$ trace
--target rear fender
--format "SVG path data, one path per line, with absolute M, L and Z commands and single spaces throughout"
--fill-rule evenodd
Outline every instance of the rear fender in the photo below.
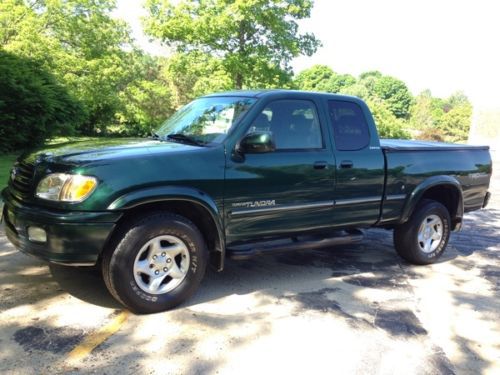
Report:
M 452 221 L 452 226 L 454 230 L 459 229 L 464 212 L 462 189 L 459 181 L 455 177 L 444 175 L 439 175 L 437 176 L 433 176 L 426 179 L 418 185 L 416 187 L 411 193 L 407 199 L 401 215 L 400 223 L 405 223 L 412 215 L 418 204 L 431 189 L 442 186 L 452 190 L 456 193 L 457 199 L 453 202 L 452 213 L 450 213 Z

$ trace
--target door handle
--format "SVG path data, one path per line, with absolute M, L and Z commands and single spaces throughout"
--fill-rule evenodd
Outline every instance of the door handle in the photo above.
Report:
M 354 167 L 353 166 L 353 162 L 349 160 L 342 160 L 340 164 L 340 168 L 346 168 L 346 169 Z
M 316 169 L 327 169 L 327 165 L 328 165 L 326 161 L 316 161 L 313 166 L 315 170 Z

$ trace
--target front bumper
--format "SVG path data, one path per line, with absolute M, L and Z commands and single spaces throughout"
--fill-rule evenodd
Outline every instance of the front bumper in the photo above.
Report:
M 11 196 L 6 188 L 2 193 L 4 204 L 2 212 L 2 217 L 7 238 L 18 250 L 50 262 L 69 265 L 95 265 L 108 239 L 122 213 L 116 212 L 58 211 L 25 205 Z M 29 240 L 27 230 L 31 226 L 43 228 L 47 234 L 47 242 L 37 242 Z

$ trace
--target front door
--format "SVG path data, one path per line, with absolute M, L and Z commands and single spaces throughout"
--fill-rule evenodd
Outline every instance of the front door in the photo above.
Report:
M 270 131 L 276 146 L 276 151 L 259 154 L 245 154 L 242 160 L 234 160 L 228 151 L 225 182 L 225 217 L 226 239 L 228 244 L 241 240 L 251 238 L 258 239 L 272 236 L 297 234 L 305 229 L 318 228 L 330 226 L 333 207 L 333 199 L 335 164 L 330 142 L 327 142 L 327 134 L 319 119 L 316 104 L 311 100 L 290 99 L 270 101 L 254 120 L 248 131 Z

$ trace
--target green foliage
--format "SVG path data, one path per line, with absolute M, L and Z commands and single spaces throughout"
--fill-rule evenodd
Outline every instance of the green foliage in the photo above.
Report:
M 320 91 L 320 87 L 322 87 L 324 83 L 334 76 L 335 72 L 329 67 L 324 65 L 315 65 L 310 68 L 302 71 L 294 78 L 294 86 L 299 89 L 303 90 L 312 91 Z
M 111 18 L 111 12 L 115 5 L 115 0 L 56 0 L 34 1 L 4 0 L 0 5 L 0 40 L 3 48 L 17 55 L 38 61 L 84 106 L 85 120 L 74 124 L 79 131 L 85 134 L 105 133 L 107 124 L 113 121 L 116 113 L 122 105 L 118 93 L 134 80 L 134 51 L 130 41 L 128 26 L 124 22 Z
M 428 91 L 413 98 L 404 82 L 376 71 L 365 72 L 357 78 L 347 74 L 339 74 L 326 65 L 316 65 L 293 77 L 290 62 L 296 56 L 313 54 L 321 43 L 311 34 L 299 34 L 297 21 L 310 16 L 312 0 L 184 0 L 178 1 L 148 0 L 145 5 L 149 15 L 144 20 L 146 31 L 171 47 L 172 54 L 167 58 L 152 57 L 137 49 L 131 40 L 129 26 L 111 16 L 117 0 L 1 0 L 0 8 L 0 152 L 39 143 L 48 136 L 62 134 L 104 135 L 111 133 L 121 135 L 147 135 L 177 108 L 199 95 L 238 88 L 293 88 L 353 95 L 366 99 L 373 112 L 382 137 L 415 137 L 438 140 L 461 141 L 466 139 L 470 124 L 472 107 L 466 96 L 459 92 L 446 99 L 433 97 Z
M 463 142 L 467 140 L 470 128 L 472 113 L 472 107 L 466 96 L 460 93 L 459 95 L 453 95 L 448 99 L 447 103 L 450 108 L 440 119 L 438 123 L 438 127 L 443 133 L 446 140 L 453 142 Z
M 48 72 L 37 62 L 11 54 L 0 49 L 0 152 L 4 152 L 21 149 L 42 143 L 46 138 L 56 134 L 71 133 L 74 125 L 80 123 L 83 118 L 83 111 L 81 106 L 56 80 L 53 75 Z
M 330 67 L 322 65 L 316 65 L 299 73 L 294 80 L 294 86 L 299 89 L 314 91 L 323 91 L 356 96 L 365 100 L 372 111 L 381 137 L 388 138 L 410 138 L 411 134 L 407 131 L 408 123 L 405 119 L 409 117 L 410 106 L 413 99 L 411 94 L 405 84 L 401 81 L 376 71 L 367 72 L 360 75 L 359 79 L 347 74 L 339 74 L 333 71 Z
M 378 79 L 382 77 L 383 76 L 381 72 L 379 71 L 373 70 L 375 71 L 370 71 L 361 73 L 359 77 L 360 80 L 365 80 L 369 78 Z
M 190 0 L 175 2 L 164 0 L 148 0 L 146 4 L 150 16 L 144 19 L 147 33 L 160 39 L 183 53 L 197 52 L 206 54 L 220 59 L 224 70 L 231 78 L 235 88 L 249 88 L 273 85 L 282 86 L 289 82 L 291 74 L 290 63 L 293 58 L 303 54 L 312 55 L 319 45 L 319 41 L 311 33 L 299 34 L 297 20 L 309 17 L 313 1 L 306 0 L 271 1 L 267 0 L 220 0 L 198 1 Z
M 413 98 L 405 83 L 393 77 L 384 75 L 377 71 L 362 73 L 357 81 L 355 77 L 347 74 L 339 74 L 333 71 L 330 67 L 321 65 L 316 65 L 308 69 L 304 70 L 298 74 L 294 81 L 295 87 L 303 90 L 322 91 L 337 93 L 343 93 L 360 97 L 366 100 L 373 98 L 381 99 L 396 118 L 403 119 L 408 119 Z
M 375 121 L 380 138 L 388 138 L 409 139 L 411 136 L 409 132 L 405 130 L 406 124 L 402 119 L 398 119 L 392 112 L 388 106 L 387 103 L 380 99 L 374 98 L 366 100 L 371 111 Z
M 11 168 L 15 161 L 18 155 L 12 154 L 3 154 L 5 155 L 0 155 L 0 190 L 4 190 L 2 189 L 7 185 L 10 174 Z
M 137 56 L 135 74 L 135 78 L 119 93 L 118 98 L 122 105 L 121 109 L 116 114 L 117 124 L 113 126 L 108 127 L 108 131 L 115 134 L 130 136 L 148 136 L 166 118 L 174 112 L 173 101 L 173 88 L 167 74 L 164 59 L 151 57 L 146 55 Z
M 177 53 L 170 57 L 166 64 L 166 74 L 172 85 L 174 96 L 174 106 L 178 107 L 201 95 L 207 94 L 213 92 L 230 90 L 234 87 L 231 76 L 225 70 L 221 60 L 206 53 L 195 51 L 184 53 Z
M 445 99 L 432 97 L 431 93 L 427 90 L 418 95 L 411 110 L 411 116 L 410 123 L 415 132 L 415 136 L 420 139 L 428 139 L 441 141 L 458 142 L 463 142 L 467 140 L 470 128 L 472 113 L 472 106 L 467 97 L 463 93 L 458 92 Z
M 433 97 L 428 89 L 414 98 L 404 82 L 396 78 L 384 75 L 378 71 L 371 71 L 363 73 L 357 79 L 349 75 L 338 74 L 329 67 L 322 65 L 316 65 L 308 69 L 301 71 L 295 78 L 293 83 L 295 88 L 305 90 L 338 93 L 360 97 L 367 102 L 373 113 L 381 137 L 390 138 L 406 138 L 415 137 L 421 139 L 452 142 L 463 141 L 467 139 L 471 121 L 472 107 L 467 97 L 462 93 L 455 93 L 447 99 Z
M 369 71 L 371 72 L 362 73 L 359 78 L 358 85 L 361 85 L 356 90 L 364 95 L 366 99 L 371 98 L 378 98 L 384 101 L 387 107 L 393 114 L 396 118 L 403 119 L 409 119 L 410 111 L 413 99 L 412 95 L 404 82 L 391 76 L 386 76 L 377 71 Z
M 338 93 L 345 88 L 349 87 L 356 83 L 356 79 L 352 76 L 347 74 L 338 74 L 331 69 L 330 67 L 322 65 L 316 65 L 308 69 L 303 71 L 298 74 L 294 80 L 294 87 L 304 90 L 311 91 L 322 91 L 334 93 Z
M 378 97 L 384 100 L 389 110 L 393 113 L 396 118 L 400 118 L 407 119 L 409 116 L 413 98 L 405 83 L 398 79 L 388 76 L 380 76 L 374 80 L 373 93 Z
M 342 88 L 339 92 L 341 94 L 356 96 L 365 100 L 368 100 L 371 96 L 369 91 L 367 87 L 358 81 L 358 82 L 354 83 L 353 85 Z
M 335 93 L 339 93 L 343 90 L 354 85 L 357 82 L 354 76 L 347 74 L 335 74 L 324 83 L 324 91 Z

